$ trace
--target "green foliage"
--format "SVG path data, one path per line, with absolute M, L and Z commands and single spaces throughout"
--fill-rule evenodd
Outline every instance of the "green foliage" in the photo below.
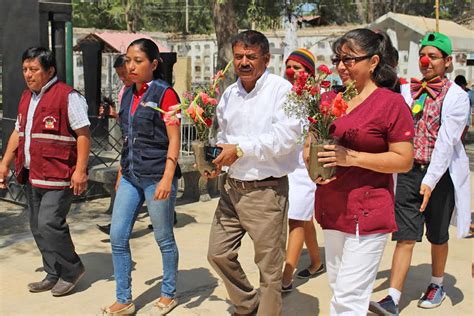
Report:
M 73 14 L 73 25 L 76 27 L 91 27 L 109 29 L 126 29 L 125 20 L 123 16 L 120 0 L 112 1 L 86 2 L 80 2 L 80 0 L 72 0 Z
M 357 2 L 350 0 L 294 0 L 288 1 L 277 0 L 188 0 L 188 33 L 193 34 L 207 34 L 215 32 L 212 14 L 213 1 L 220 3 L 231 2 L 234 8 L 237 19 L 237 24 L 240 29 L 255 28 L 262 30 L 276 29 L 281 27 L 283 17 L 288 15 L 299 16 L 303 14 L 311 14 L 320 15 L 322 24 L 366 23 L 371 21 L 390 11 L 418 16 L 435 17 L 434 8 L 435 0 L 361 0 Z M 80 0 L 73 0 L 73 22 L 76 27 L 90 27 L 128 30 L 141 31 L 139 30 L 186 33 L 186 0 L 103 0 L 88 2 L 80 2 Z M 456 20 L 469 13 L 471 0 L 441 0 L 440 18 Z M 307 7 L 316 9 L 309 13 Z

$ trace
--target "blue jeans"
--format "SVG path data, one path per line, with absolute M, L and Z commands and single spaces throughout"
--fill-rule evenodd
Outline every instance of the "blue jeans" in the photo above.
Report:
M 177 189 L 177 179 L 173 179 L 171 193 L 167 200 L 154 200 L 153 196 L 158 183 L 150 179 L 143 179 L 132 176 L 121 177 L 113 208 L 110 236 L 115 277 L 116 281 L 116 296 L 119 303 L 126 304 L 132 302 L 131 285 L 131 270 L 132 264 L 129 240 L 138 212 L 146 199 L 148 211 L 153 227 L 155 238 L 161 250 L 163 266 L 163 278 L 161 290 L 161 296 L 174 299 L 176 292 L 178 261 L 178 251 L 173 232 L 175 202 Z

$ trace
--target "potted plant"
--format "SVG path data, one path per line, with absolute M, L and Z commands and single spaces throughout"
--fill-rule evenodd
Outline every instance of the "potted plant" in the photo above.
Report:
M 165 113 L 165 120 L 177 120 L 180 114 L 188 118 L 194 125 L 197 135 L 196 140 L 192 141 L 192 146 L 197 168 L 201 174 L 210 173 L 217 168 L 212 162 L 218 155 L 222 149 L 211 144 L 210 139 L 214 139 L 217 129 L 214 123 L 216 107 L 218 103 L 218 98 L 220 94 L 219 84 L 223 80 L 225 75 L 232 64 L 231 60 L 222 71 L 221 69 L 213 78 L 210 86 L 199 87 L 184 93 L 181 104 L 172 107 L 170 112 Z
M 284 107 L 286 114 L 299 119 L 303 127 L 302 132 L 302 140 L 309 136 L 310 156 L 307 165 L 310 178 L 314 181 L 320 176 L 324 179 L 328 179 L 334 176 L 336 171 L 336 167 L 324 168 L 322 163 L 318 161 L 317 153 L 324 150 L 324 145 L 335 144 L 336 140 L 331 137 L 331 124 L 338 118 L 346 114 L 347 106 L 347 102 L 357 94 L 355 87 L 353 82 L 346 86 L 343 92 L 332 92 L 332 87 L 330 82 L 325 80 L 332 72 L 326 65 L 319 65 L 316 76 L 311 76 L 304 72 L 300 72 L 287 99 Z M 321 98 L 324 88 L 328 91 L 325 98 Z

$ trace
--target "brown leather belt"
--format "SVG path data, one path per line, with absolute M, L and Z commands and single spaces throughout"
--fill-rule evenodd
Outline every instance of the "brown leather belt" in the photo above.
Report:
M 276 177 L 270 177 L 260 180 L 247 181 L 243 181 L 231 178 L 228 178 L 228 180 L 234 183 L 237 188 L 244 189 L 244 190 L 257 188 L 264 187 L 274 187 L 278 186 L 280 181 L 287 177 L 274 178 Z

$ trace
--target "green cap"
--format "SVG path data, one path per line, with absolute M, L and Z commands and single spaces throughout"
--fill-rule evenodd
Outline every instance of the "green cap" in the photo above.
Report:
M 437 32 L 428 32 L 421 41 L 420 43 L 422 48 L 426 46 L 432 46 L 437 48 L 448 55 L 452 55 L 452 45 L 450 39 L 445 35 L 441 33 Z

